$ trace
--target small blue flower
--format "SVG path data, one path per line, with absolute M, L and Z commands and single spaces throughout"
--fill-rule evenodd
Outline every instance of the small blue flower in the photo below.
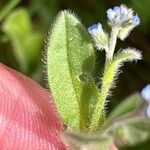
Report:
M 141 95 L 143 98 L 144 99 L 149 103 L 150 103 L 150 84 L 147 85 L 147 86 L 142 89 L 141 94 Z
M 136 26 L 140 24 L 140 17 L 139 19 L 138 15 L 136 15 L 132 17 L 132 22 L 134 26 Z
M 139 17 L 137 16 L 139 15 L 133 15 L 133 10 L 129 8 L 128 8 L 124 5 L 120 5 L 122 6 L 116 6 L 113 8 L 108 9 L 107 11 L 107 15 L 109 23 L 109 24 L 114 26 L 115 25 L 125 28 L 123 27 L 130 27 L 128 26 L 134 27 L 138 25 L 139 25 L 140 21 Z
M 96 34 L 102 30 L 102 26 L 101 23 L 96 23 L 98 24 L 94 24 L 89 27 L 88 28 L 88 32 L 91 34 Z
M 122 10 L 121 7 L 117 6 L 115 6 L 112 10 L 111 8 L 107 10 L 107 16 L 109 20 L 110 21 L 118 24 L 119 22 L 120 24 L 123 20 L 124 22 L 125 14 Z
M 147 117 L 149 117 L 150 119 L 150 84 L 149 84 L 144 88 L 143 88 L 141 92 L 141 97 L 142 95 L 143 99 L 147 101 L 148 105 L 146 112 Z
M 102 49 L 106 49 L 107 46 L 108 48 L 108 37 L 107 32 L 106 34 L 102 27 L 102 24 L 100 23 L 96 23 L 98 24 L 94 24 L 92 25 L 87 29 L 88 31 L 91 35 L 94 41 L 95 46 L 100 50 Z
M 107 16 L 109 20 L 116 23 L 120 23 L 123 19 L 124 18 L 124 14 L 121 12 L 121 7 L 117 6 L 115 6 L 112 10 L 111 8 L 107 10 Z

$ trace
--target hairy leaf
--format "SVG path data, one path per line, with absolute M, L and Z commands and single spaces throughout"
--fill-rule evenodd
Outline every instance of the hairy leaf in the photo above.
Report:
M 118 53 L 114 58 L 114 59 L 107 62 L 105 66 L 104 72 L 102 80 L 102 85 L 100 91 L 98 95 L 99 95 L 99 101 L 97 103 L 93 114 L 91 123 L 90 128 L 92 130 L 96 129 L 100 123 L 100 122 L 103 118 L 102 119 L 103 113 L 103 111 L 105 104 L 106 101 L 105 101 L 109 95 L 110 91 L 110 89 L 112 89 L 115 82 L 116 81 L 114 81 L 117 76 L 119 69 L 123 63 L 123 62 L 137 60 L 142 58 L 140 57 L 142 57 L 140 52 L 134 49 L 128 48 L 118 52 Z
M 118 70 L 121 66 L 123 63 L 124 62 L 132 61 L 134 60 L 138 60 L 142 58 L 141 53 L 137 50 L 130 48 L 126 48 L 128 49 L 125 49 L 117 53 L 118 54 L 114 57 L 113 61 L 112 61 L 108 64 L 104 73 L 104 76 L 103 81 L 105 84 L 106 85 L 110 83 L 112 83 L 113 80 L 116 76 L 118 72 Z
M 68 11 L 62 11 L 58 16 L 54 23 L 53 28 L 52 26 L 51 34 L 48 40 L 49 40 L 47 49 L 48 49 L 47 59 L 48 77 L 49 82 L 51 91 L 57 107 L 58 111 L 62 118 L 65 124 L 72 128 L 80 128 L 84 129 L 88 127 L 90 113 L 89 102 L 94 100 L 96 96 L 96 88 L 93 81 L 92 76 L 91 76 L 95 60 L 93 47 L 90 39 L 86 31 L 83 27 L 79 20 L 72 14 Z

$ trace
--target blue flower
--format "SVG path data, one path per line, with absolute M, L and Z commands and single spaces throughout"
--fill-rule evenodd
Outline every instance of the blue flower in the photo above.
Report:
M 117 25 L 124 28 L 124 27 L 131 26 L 135 27 L 135 26 L 139 25 L 140 21 L 139 17 L 137 16 L 139 15 L 133 15 L 133 10 L 129 8 L 128 8 L 124 5 L 120 5 L 122 6 L 116 6 L 113 8 L 108 9 L 107 11 L 107 15 L 109 23 L 109 24 L 115 26 L 113 25 Z
M 114 22 L 119 23 L 123 20 L 124 16 L 125 15 L 121 12 L 121 8 L 119 6 L 115 6 L 112 10 L 111 8 L 107 10 L 107 16 L 110 21 Z
M 150 84 L 149 84 L 144 88 L 143 88 L 141 92 L 141 97 L 142 95 L 143 99 L 147 101 L 148 105 L 146 112 L 146 114 L 150 119 Z
M 142 89 L 141 94 L 141 95 L 143 98 L 144 99 L 149 103 L 150 103 L 150 84 L 147 85 L 147 86 Z
M 140 17 L 139 19 L 138 15 L 136 15 L 132 17 L 132 22 L 134 26 L 136 26 L 140 24 Z
M 94 24 L 92 25 L 87 29 L 88 31 L 91 35 L 94 41 L 95 45 L 99 50 L 104 49 L 108 49 L 105 47 L 108 47 L 108 34 L 106 33 L 105 32 L 102 27 L 101 23 L 96 23 L 98 24 Z
M 88 28 L 88 32 L 91 34 L 96 34 L 100 32 L 101 32 L 102 28 L 102 27 L 101 23 L 96 23 L 98 24 L 94 24 L 89 27 Z

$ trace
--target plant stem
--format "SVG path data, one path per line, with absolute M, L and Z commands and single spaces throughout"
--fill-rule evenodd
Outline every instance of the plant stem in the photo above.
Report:
M 96 130 L 99 124 L 99 122 L 102 122 L 104 116 L 103 112 L 104 114 L 104 111 L 105 101 L 108 95 L 111 84 L 112 83 L 107 83 L 105 82 L 105 78 L 103 78 L 102 83 L 102 85 L 100 91 L 98 95 L 99 95 L 98 101 L 96 105 L 95 110 L 94 110 L 91 122 L 90 129 L 92 131 Z M 108 76 L 106 75 L 105 74 L 107 73 L 106 69 L 107 71 L 107 64 L 106 66 L 105 64 L 104 76 Z
M 111 88 L 114 76 L 114 73 L 111 73 L 111 70 L 109 70 L 109 66 L 112 61 L 114 52 L 115 50 L 116 43 L 119 29 L 116 27 L 112 27 L 112 30 L 109 43 L 108 51 L 106 53 L 106 60 L 105 64 L 104 73 L 102 79 L 102 84 L 101 88 L 99 92 L 99 98 L 94 111 L 92 117 L 90 126 L 90 130 L 93 131 L 97 129 L 102 119 L 103 121 L 103 116 L 105 115 L 104 112 L 105 103 L 107 98 L 108 97 L 110 88 Z
M 109 59 L 111 60 L 113 57 L 113 56 L 115 49 L 117 38 L 119 30 L 119 28 L 117 27 L 112 27 L 110 39 L 109 44 L 109 48 L 106 54 L 106 59 L 107 57 L 106 62 L 108 58 Z

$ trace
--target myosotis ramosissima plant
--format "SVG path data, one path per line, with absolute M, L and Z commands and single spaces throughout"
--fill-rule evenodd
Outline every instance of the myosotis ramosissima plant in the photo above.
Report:
M 101 23 L 94 24 L 88 28 L 88 33 L 77 17 L 69 11 L 63 11 L 59 13 L 53 25 L 48 38 L 47 51 L 47 68 L 49 85 L 58 111 L 68 131 L 80 131 L 88 133 L 96 132 L 101 134 L 98 137 L 77 135 L 67 134 L 66 137 L 70 136 L 71 145 L 83 145 L 89 148 L 88 141 L 95 141 L 91 148 L 93 150 L 93 145 L 96 150 L 96 142 L 98 147 L 102 145 L 101 149 L 108 149 L 108 143 L 112 143 L 111 138 L 105 137 L 103 136 L 106 135 L 112 136 L 114 140 L 119 146 L 122 143 L 134 144 L 144 140 L 150 136 L 147 127 L 142 130 L 142 134 L 137 127 L 137 124 L 142 124 L 141 127 L 145 127 L 146 116 L 141 113 L 144 109 L 140 101 L 141 97 L 139 93 L 135 93 L 118 105 L 110 115 L 106 117 L 105 106 L 112 89 L 114 88 L 115 82 L 118 76 L 120 67 L 122 66 L 124 62 L 136 61 L 142 58 L 141 52 L 133 48 L 120 49 L 116 53 L 115 50 L 117 39 L 124 40 L 129 34 L 140 22 L 138 15 L 133 13 L 133 10 L 128 8 L 124 5 L 121 5 L 107 10 L 108 23 L 111 28 L 111 32 L 110 34 L 103 30 Z M 102 75 L 100 81 L 100 88 L 97 84 L 94 77 L 93 72 L 95 68 L 95 51 L 94 47 L 100 50 L 105 50 L 105 64 L 102 71 Z M 75 142 L 72 142 L 73 138 Z
M 97 103 L 92 117 L 91 124 L 90 128 L 93 130 L 98 126 L 99 120 L 100 118 L 101 120 L 101 116 L 98 117 L 99 112 L 101 115 L 104 108 L 106 99 L 109 94 L 109 90 L 114 87 L 113 86 L 115 81 L 114 80 L 117 76 L 119 69 L 123 62 L 127 61 L 131 61 L 141 59 L 141 55 L 139 51 L 138 51 L 134 48 L 129 48 L 121 50 L 114 56 L 114 54 L 117 38 L 119 38 L 122 40 L 124 40 L 132 29 L 137 26 L 140 22 L 139 18 L 136 14 L 134 17 L 132 9 L 128 9 L 126 6 L 122 5 L 121 6 L 117 6 L 112 9 L 108 9 L 107 12 L 108 22 L 111 27 L 111 33 L 109 38 L 108 34 L 104 32 L 100 23 L 94 28 L 93 26 L 89 27 L 88 30 L 89 32 L 92 36 L 93 37 L 97 47 L 100 49 L 104 49 L 106 54 L 105 65 L 102 80 L 101 88 L 99 94 L 99 100 Z M 99 39 L 103 38 L 102 39 L 104 40 L 97 40 Z
M 140 23 L 140 20 L 138 16 L 133 14 L 133 10 L 128 8 L 124 4 L 107 10 L 108 23 L 111 27 L 111 31 L 110 35 L 104 31 L 100 23 L 92 25 L 88 29 L 88 31 L 91 35 L 93 39 L 95 46 L 98 50 L 105 50 L 106 57 L 105 60 L 105 64 L 101 81 L 101 86 L 99 89 L 97 86 L 92 75 L 94 68 L 95 61 L 95 57 L 93 45 L 90 37 L 78 19 L 69 11 L 63 11 L 59 14 L 52 27 L 50 35 L 47 49 L 48 49 L 47 61 L 48 73 L 48 77 L 51 90 L 54 99 L 59 113 L 67 127 L 71 129 L 77 129 L 89 131 L 95 131 L 100 129 L 105 120 L 105 104 L 110 92 L 114 85 L 120 68 L 124 62 L 129 61 L 138 60 L 142 57 L 140 52 L 134 48 L 128 48 L 119 50 L 116 54 L 114 54 L 117 38 L 124 40 L 128 36 L 130 31 Z

